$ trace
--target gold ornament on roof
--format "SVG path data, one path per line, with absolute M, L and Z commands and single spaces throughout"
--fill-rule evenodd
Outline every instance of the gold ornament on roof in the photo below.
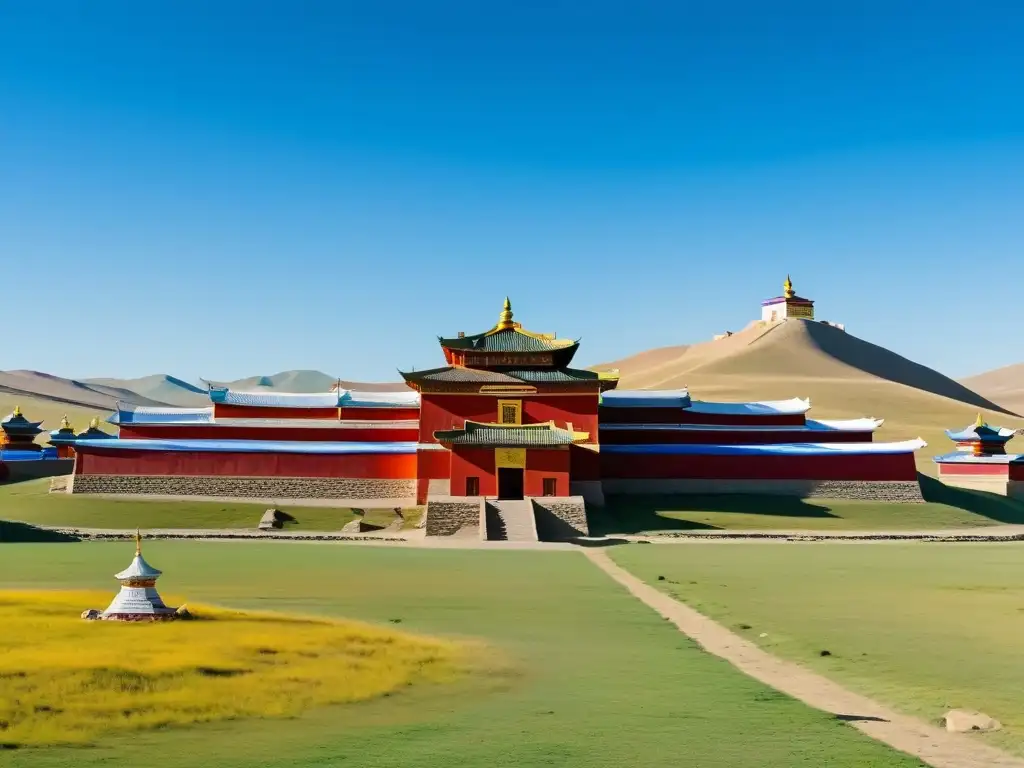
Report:
M 985 423 L 982 414 L 979 412 L 976 419 L 975 428 L 980 428 L 985 426 Z
M 503 305 L 503 309 L 499 316 L 498 328 L 514 328 L 513 315 L 510 301 L 508 297 L 506 297 Z
M 61 431 L 65 431 L 74 430 L 66 414 L 64 414 L 61 421 L 60 426 Z
M 137 556 L 141 555 L 142 543 L 141 545 L 142 540 L 141 533 L 140 529 L 137 528 L 135 539 L 136 543 L 136 554 Z
M 793 298 L 795 295 L 792 282 L 790 277 L 787 273 L 786 279 L 783 285 L 784 293 L 784 298 Z
M 22 414 L 20 407 L 20 405 L 16 405 L 13 411 L 13 416 L 16 417 L 20 417 Z
M 99 421 L 98 417 L 94 417 L 90 422 L 90 426 L 89 424 L 90 429 L 98 429 L 99 427 Z

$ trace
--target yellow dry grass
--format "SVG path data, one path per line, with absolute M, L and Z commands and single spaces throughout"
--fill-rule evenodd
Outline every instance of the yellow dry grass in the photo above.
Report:
M 368 700 L 416 683 L 443 682 L 458 676 L 459 647 L 452 643 L 353 622 L 189 606 L 199 620 L 144 623 L 84 621 L 79 616 L 85 608 L 104 608 L 112 596 L 108 593 L 84 592 L 0 591 L 0 743 L 27 746 L 90 742 L 105 733 L 247 717 L 288 717 L 318 706 Z

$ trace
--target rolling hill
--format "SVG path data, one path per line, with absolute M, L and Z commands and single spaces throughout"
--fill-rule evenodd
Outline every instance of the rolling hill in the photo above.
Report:
M 1024 415 L 1024 363 L 1019 363 L 962 379 L 960 383 L 998 403 L 1002 406 L 1016 413 Z
M 718 400 L 763 400 L 811 397 L 813 415 L 822 419 L 870 416 L 886 419 L 876 438 L 880 440 L 899 440 L 920 436 L 930 444 L 918 457 L 920 470 L 935 474 L 930 457 L 951 448 L 944 429 L 969 425 L 980 411 L 993 423 L 1018 428 L 1024 427 L 1024 420 L 1001 404 L 932 369 L 834 327 L 811 321 L 793 319 L 769 327 L 756 322 L 739 332 L 719 340 L 651 350 L 594 368 L 619 368 L 621 388 L 688 388 L 695 399 Z

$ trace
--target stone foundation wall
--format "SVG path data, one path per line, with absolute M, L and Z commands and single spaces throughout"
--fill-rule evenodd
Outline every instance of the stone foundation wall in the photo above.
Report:
M 603 480 L 605 495 L 744 494 L 757 495 L 761 494 L 794 496 L 803 498 L 840 499 L 905 503 L 919 503 L 924 501 L 919 484 L 916 480 L 910 481 L 833 481 L 748 480 L 681 479 L 668 480 Z
M 590 535 L 585 502 L 582 496 L 571 497 L 531 497 L 536 523 L 538 539 L 542 541 L 557 541 Z
M 447 496 L 451 495 L 450 484 L 450 479 L 430 479 L 428 482 L 428 496 Z
M 483 498 L 473 499 L 450 497 L 428 500 L 425 515 L 427 536 L 450 536 L 465 528 L 475 527 L 483 532 L 484 502 Z
M 139 476 L 117 475 L 75 475 L 69 492 L 77 494 L 104 494 L 194 496 L 233 498 L 276 499 L 406 499 L 415 497 L 416 480 L 340 478 L 233 477 L 221 476 Z

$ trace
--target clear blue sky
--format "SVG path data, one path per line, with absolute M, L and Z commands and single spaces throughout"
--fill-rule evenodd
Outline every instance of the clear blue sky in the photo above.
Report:
M 790 272 L 800 293 L 816 300 L 819 317 L 847 323 L 852 332 L 956 376 L 1024 360 L 1018 329 L 1024 317 L 1024 12 L 1020 3 L 820 2 L 463 2 L 16 2 L 0 5 L 0 249 L 5 334 L 0 369 L 32 368 L 69 376 L 133 376 L 159 372 L 223 379 L 306 367 L 353 379 L 392 379 L 396 368 L 440 364 L 436 335 L 489 328 L 507 293 L 526 328 L 584 338 L 578 362 L 591 364 L 655 346 L 696 341 L 745 325 Z

